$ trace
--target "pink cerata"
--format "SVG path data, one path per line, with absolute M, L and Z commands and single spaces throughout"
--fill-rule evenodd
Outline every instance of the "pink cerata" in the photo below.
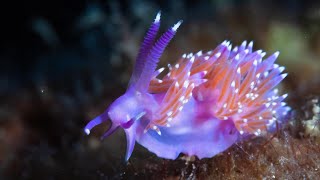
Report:
M 266 53 L 261 50 L 253 51 L 253 43 L 244 41 L 239 47 L 231 48 L 230 42 L 224 40 L 216 49 L 204 53 L 200 52 L 193 54 L 183 54 L 175 65 L 168 65 L 168 73 L 157 78 L 164 68 L 156 70 L 159 59 L 164 50 L 177 31 L 182 22 L 180 21 L 170 28 L 155 42 L 155 39 L 160 26 L 160 12 L 159 12 L 145 37 L 140 49 L 127 91 L 112 103 L 106 111 L 88 123 L 84 130 L 86 134 L 90 134 L 91 128 L 109 119 L 113 122 L 109 130 L 101 137 L 106 137 L 113 133 L 118 127 L 124 129 L 127 140 L 126 161 L 130 158 L 136 141 L 159 157 L 170 159 L 176 159 L 180 153 L 190 156 L 194 155 L 201 159 L 212 157 L 228 148 L 244 136 L 252 134 L 257 135 L 265 133 L 284 117 L 290 109 L 283 101 L 287 95 L 278 95 L 278 90 L 274 88 L 285 78 L 287 74 L 281 74 L 285 68 L 274 63 L 280 52 L 276 52 L 263 60 Z

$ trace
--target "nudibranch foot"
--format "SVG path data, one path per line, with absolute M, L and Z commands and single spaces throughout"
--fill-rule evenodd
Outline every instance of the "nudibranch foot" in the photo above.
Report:
M 225 121 L 221 121 L 208 116 L 199 118 L 194 115 L 198 114 L 192 110 L 196 104 L 194 100 L 190 98 L 190 101 L 186 104 L 184 109 L 172 122 L 170 128 L 164 127 L 160 127 L 161 135 L 159 135 L 156 131 L 150 130 L 146 133 L 137 136 L 137 142 L 148 149 L 150 151 L 154 153 L 159 157 L 170 159 L 175 159 L 182 153 L 190 156 L 194 155 L 201 159 L 202 158 L 210 158 L 227 149 L 237 141 L 239 134 L 235 127 L 233 120 Z
M 130 157 L 133 151 L 136 139 L 136 133 L 137 127 L 137 123 L 133 124 L 130 128 L 127 129 L 124 129 L 126 135 L 127 143 L 127 148 L 125 158 L 125 159 L 127 162 Z

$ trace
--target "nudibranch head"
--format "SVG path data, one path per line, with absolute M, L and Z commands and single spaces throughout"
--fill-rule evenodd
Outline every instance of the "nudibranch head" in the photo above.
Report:
M 142 104 L 142 100 L 141 93 L 140 93 L 136 91 L 136 92 L 125 93 L 125 94 L 121 96 L 113 102 L 110 106 L 108 110 L 108 115 L 113 124 L 119 125 L 124 128 L 126 129 L 130 127 L 136 118 L 137 120 L 139 115 L 139 114 L 144 112 L 144 110 Z
M 278 51 L 263 60 L 266 53 L 261 50 L 253 51 L 253 42 L 248 43 L 244 41 L 239 47 L 234 47 L 227 41 L 222 42 L 216 49 L 204 53 L 200 51 L 196 53 L 184 54 L 175 65 L 168 65 L 169 72 L 161 78 L 157 77 L 165 68 L 156 69 L 160 57 L 166 47 L 177 31 L 182 22 L 180 21 L 170 28 L 156 41 L 155 39 L 160 26 L 160 13 L 158 13 L 141 46 L 127 91 L 123 95 L 113 102 L 105 112 L 87 124 L 85 131 L 88 135 L 93 127 L 108 119 L 112 120 L 112 126 L 102 137 L 106 137 L 120 127 L 124 130 L 127 138 L 127 147 L 126 160 L 128 160 L 133 150 L 136 141 L 160 157 L 174 159 L 181 153 L 198 156 L 200 158 L 211 157 L 225 150 L 238 141 L 240 136 L 253 134 L 258 135 L 275 127 L 276 122 L 280 122 L 290 109 L 283 101 L 288 95 L 279 95 L 279 90 L 274 88 L 286 77 L 286 73 L 282 74 L 285 68 L 274 63 L 280 53 Z

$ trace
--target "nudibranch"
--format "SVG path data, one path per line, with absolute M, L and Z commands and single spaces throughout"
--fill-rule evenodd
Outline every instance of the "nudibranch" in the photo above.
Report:
M 110 105 L 105 112 L 88 123 L 83 131 L 88 135 L 93 127 L 109 119 L 112 121 L 112 125 L 102 137 L 107 137 L 120 127 L 124 130 L 127 140 L 126 161 L 131 155 L 136 141 L 159 157 L 170 159 L 176 159 L 180 153 L 190 156 L 194 155 L 201 159 L 211 157 L 225 150 L 239 140 L 241 136 L 258 135 L 265 133 L 284 117 L 290 109 L 283 101 L 287 95 L 278 95 L 278 91 L 275 87 L 286 77 L 286 73 L 282 74 L 285 68 L 274 63 L 280 52 L 276 52 L 263 60 L 266 53 L 261 50 L 253 51 L 253 43 L 244 41 L 241 45 L 233 48 L 229 41 L 222 42 L 216 49 L 204 53 L 200 51 L 197 53 L 183 54 L 175 65 L 168 65 L 168 73 L 159 77 L 165 68 L 156 69 L 162 53 L 177 31 L 182 22 L 180 21 L 170 28 L 156 41 L 156 36 L 160 26 L 160 12 L 159 12 L 146 35 L 139 51 L 127 91 Z

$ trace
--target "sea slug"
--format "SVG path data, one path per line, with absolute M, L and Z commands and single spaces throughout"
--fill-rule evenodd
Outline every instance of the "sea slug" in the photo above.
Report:
M 109 119 L 112 121 L 112 125 L 102 137 L 108 136 L 120 127 L 125 131 L 127 140 L 126 161 L 130 158 L 136 141 L 150 151 L 163 158 L 174 159 L 181 153 L 191 156 L 194 155 L 200 158 L 212 157 L 225 150 L 238 141 L 240 136 L 259 135 L 266 132 L 285 116 L 290 109 L 283 101 L 287 95 L 278 95 L 278 90 L 274 88 L 285 78 L 287 74 L 282 74 L 285 68 L 274 63 L 280 53 L 278 51 L 263 60 L 266 53 L 261 50 L 253 51 L 253 43 L 244 41 L 241 45 L 232 49 L 232 45 L 227 41 L 222 42 L 216 49 L 204 53 L 200 51 L 194 54 L 183 54 L 175 65 L 168 65 L 168 73 L 158 77 L 164 68 L 156 70 L 159 59 L 165 48 L 176 33 L 182 21 L 177 22 L 174 26 L 170 28 L 156 41 L 156 36 L 160 26 L 160 12 L 159 12 L 146 35 L 139 51 L 127 91 L 110 105 L 105 112 L 88 123 L 83 131 L 88 135 L 93 127 Z

